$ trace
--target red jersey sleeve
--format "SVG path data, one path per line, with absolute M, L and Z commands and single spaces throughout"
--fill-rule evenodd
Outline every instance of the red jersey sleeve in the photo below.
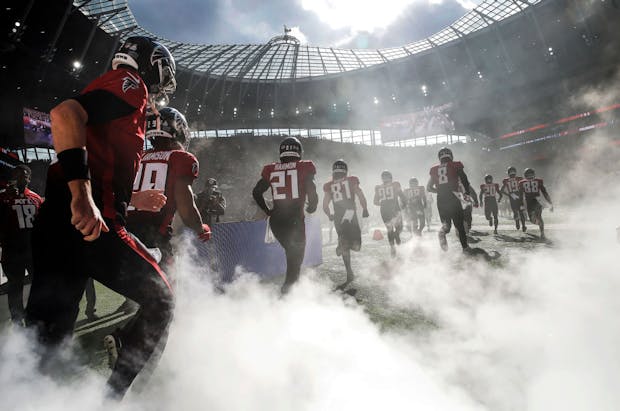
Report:
M 264 166 L 262 171 L 261 174 L 262 179 L 266 181 L 266 182 L 270 182 L 270 177 L 273 166 L 272 164 L 269 164 Z
M 351 188 L 352 189 L 356 189 L 360 184 L 359 180 L 357 176 L 351 176 L 349 177 Z
M 177 177 L 189 177 L 193 179 L 198 178 L 199 169 L 199 165 L 198 161 L 194 155 L 188 152 L 182 151 L 174 151 L 171 156 L 169 162 L 170 169 L 173 175 Z
M 136 71 L 122 68 L 109 71 L 89 84 L 82 92 L 82 95 L 95 90 L 104 90 L 113 94 L 133 107 L 138 108 L 142 107 L 146 104 L 148 95 L 147 87 Z

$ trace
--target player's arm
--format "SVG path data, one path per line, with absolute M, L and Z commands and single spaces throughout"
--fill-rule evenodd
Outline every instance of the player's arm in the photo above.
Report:
M 399 187 L 398 193 L 397 195 L 400 200 L 401 204 L 401 208 L 407 208 L 408 203 L 407 199 L 404 194 L 403 190 Z
M 482 204 L 483 204 L 483 191 L 481 186 L 481 190 L 479 194 L 479 203 Z M 474 197 L 475 199 L 475 194 Z
M 550 211 L 553 211 L 553 204 L 551 199 L 547 191 L 545 186 L 542 183 L 540 189 L 545 199 L 550 205 Z
M 363 218 L 367 218 L 369 216 L 368 209 L 367 201 L 362 189 L 358 184 L 354 191 L 359 200 L 360 204 L 362 208 L 362 216 Z
M 333 219 L 333 214 L 332 214 L 329 206 L 332 199 L 332 195 L 330 191 L 325 191 L 324 194 L 323 202 L 322 207 L 324 212 L 328 217 L 331 222 Z
M 217 198 L 216 200 L 214 209 L 212 210 L 213 214 L 220 216 L 225 214 L 226 205 L 226 201 L 224 197 L 220 194 Z
M 304 182 L 306 190 L 308 203 L 305 210 L 309 213 L 314 213 L 318 205 L 318 195 L 316 190 L 316 186 L 314 180 L 314 174 L 309 174 L 306 178 L 305 182 Z
M 498 203 L 501 202 L 502 199 L 504 195 L 502 192 L 501 188 L 500 190 L 498 190 L 499 197 L 498 199 Z
M 130 200 L 130 205 L 138 210 L 142 210 L 154 212 L 157 212 L 166 204 L 167 198 L 163 192 L 163 190 L 153 190 L 145 190 L 141 191 L 133 192 Z
M 429 178 L 426 188 L 428 192 L 433 193 L 437 193 L 437 190 L 432 178 L 433 177 Z
M 471 186 L 467 176 L 463 168 L 458 168 L 457 173 L 457 175 L 460 179 L 461 183 L 462 183 L 465 190 L 465 192 L 471 193 L 475 193 L 475 192 Z M 472 194 L 473 198 L 476 199 L 476 194 Z
M 376 206 L 379 206 L 380 204 L 378 191 L 375 187 L 375 192 L 373 200 L 373 204 Z
M 180 217 L 184 224 L 196 233 L 201 239 L 206 235 L 210 236 L 210 228 L 205 224 L 203 224 L 202 219 L 194 200 L 194 195 L 191 187 L 194 179 L 194 176 L 179 176 L 176 182 L 174 192 L 175 190 L 176 207 Z
M 479 207 L 479 203 L 477 194 L 474 189 L 470 184 L 469 187 L 468 191 L 467 191 L 474 201 L 474 207 Z M 481 194 L 482 196 L 482 192 L 481 190 Z
M 268 207 L 262 194 L 269 189 L 270 185 L 265 179 L 261 178 L 256 184 L 252 192 L 253 197 L 258 206 L 262 209 L 265 214 L 270 215 L 271 211 Z

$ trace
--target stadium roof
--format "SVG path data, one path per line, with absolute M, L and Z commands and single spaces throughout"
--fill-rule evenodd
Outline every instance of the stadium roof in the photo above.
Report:
M 493 24 L 519 13 L 544 0 L 486 0 L 449 26 L 429 37 L 400 47 L 377 49 L 342 49 L 301 45 L 297 39 L 286 34 L 274 38 L 264 45 L 206 45 L 182 43 L 162 38 L 150 32 L 139 25 L 125 0 L 74 0 L 73 4 L 91 19 L 95 19 L 100 27 L 109 34 L 123 38 L 134 35 L 145 35 L 157 38 L 170 49 L 176 59 L 178 66 L 204 73 L 211 77 L 222 77 L 247 81 L 288 81 L 342 73 L 379 65 L 420 53 L 442 45 L 456 41 L 470 34 L 486 28 Z

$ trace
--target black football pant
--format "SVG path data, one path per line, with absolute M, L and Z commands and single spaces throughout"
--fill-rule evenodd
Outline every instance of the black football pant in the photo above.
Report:
M 111 221 L 106 221 L 111 232 L 102 234 L 95 242 L 85 242 L 81 234 L 69 223 L 68 206 L 59 206 L 48 199 L 42 206 L 36 220 L 32 235 L 34 274 L 26 315 L 27 324 L 36 327 L 44 351 L 42 361 L 43 368 L 54 356 L 55 348 L 66 338 L 72 335 L 81 297 L 88 277 L 92 277 L 110 289 L 131 299 L 141 305 L 136 319 L 128 324 L 131 328 L 124 331 L 123 348 L 108 383 L 111 395 L 118 398 L 123 396 L 152 353 L 158 343 L 164 343 L 165 333 L 173 315 L 173 293 L 164 274 L 142 244 L 121 226 L 116 225 Z
M 498 205 L 497 200 L 493 197 L 488 197 L 484 199 L 484 207 L 485 217 L 488 221 L 492 221 L 496 230 L 498 226 Z
M 412 231 L 417 234 L 420 234 L 425 226 L 426 219 L 425 214 L 423 208 L 411 208 L 410 212 L 412 227 Z
M 401 242 L 400 235 L 403 229 L 402 215 L 400 211 L 386 210 L 382 208 L 380 210 L 383 221 L 386 226 L 388 239 L 390 245 L 393 246 L 396 242 L 399 246 Z
M 23 301 L 23 292 L 26 269 L 31 276 L 33 272 L 32 260 L 26 258 L 21 260 L 2 262 L 2 269 L 8 280 L 7 289 L 8 304 L 11 320 L 15 323 L 20 323 L 25 316 L 25 313 Z
M 522 210 L 523 204 L 523 202 L 519 199 L 514 199 L 510 196 L 509 195 L 511 208 L 513 212 L 513 218 L 517 224 L 520 220 L 522 228 L 523 227 L 525 227 L 525 220 L 526 222 L 524 211 Z
M 285 282 L 283 286 L 283 292 L 285 292 L 298 280 L 305 253 L 305 246 L 306 242 L 305 233 L 305 225 L 304 218 L 300 216 L 291 216 L 291 214 L 274 212 L 270 218 L 270 227 L 275 237 L 285 250 L 287 265 Z
M 446 235 L 450 232 L 452 224 L 453 223 L 458 232 L 459 240 L 463 249 L 468 248 L 466 232 L 464 225 L 464 211 L 460 201 L 454 194 L 450 193 L 443 196 L 437 196 L 437 203 L 438 211 L 442 225 L 441 229 Z

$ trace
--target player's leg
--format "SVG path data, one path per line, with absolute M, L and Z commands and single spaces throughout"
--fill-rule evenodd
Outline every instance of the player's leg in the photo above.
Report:
M 446 235 L 450 232 L 451 228 L 451 219 L 450 210 L 448 206 L 445 201 L 441 201 L 438 197 L 437 203 L 438 211 L 441 223 L 442 224 L 438 232 L 438 237 L 441 249 L 447 251 L 448 247 Z
M 282 288 L 282 292 L 285 293 L 289 290 L 292 285 L 298 281 L 300 275 L 301 267 L 304 258 L 306 241 L 305 236 L 305 227 L 303 219 L 297 219 L 292 226 L 289 245 L 286 249 L 287 269 L 285 282 Z
M 423 208 L 421 208 L 417 211 L 416 215 L 418 223 L 417 222 L 418 226 L 417 232 L 418 236 L 420 236 L 424 227 L 425 227 L 425 219 L 426 221 L 425 213 Z
M 396 216 L 393 218 L 394 234 L 394 238 L 397 245 L 401 245 L 401 240 L 400 235 L 403 229 L 403 223 L 402 216 L 401 212 L 397 212 Z
M 33 261 L 33 272 L 31 288 L 26 310 L 26 324 L 36 329 L 38 338 L 44 349 L 41 360 L 43 366 L 54 357 L 54 349 L 65 339 L 72 335 L 79 308 L 79 303 L 84 292 L 87 268 L 84 256 L 84 248 L 91 243 L 86 243 L 80 233 L 69 223 L 71 217 L 60 218 L 69 208 L 57 210 L 51 202 L 42 206 L 34 227 L 31 238 Z M 50 238 L 50 233 L 54 234 L 55 239 L 61 238 L 62 242 Z
M 25 315 L 23 300 L 23 292 L 26 266 L 23 261 L 15 261 L 11 262 L 2 262 L 2 268 L 8 280 L 7 287 L 7 295 L 9 312 L 13 324 L 19 324 L 21 325 Z
M 521 210 L 521 205 L 519 201 L 514 199 L 510 196 L 510 204 L 513 214 L 513 218 L 515 222 L 516 229 L 519 230 L 520 228 L 520 219 L 522 224 L 523 222 L 524 224 L 523 214 Z
M 464 211 L 463 209 L 464 226 L 466 235 L 468 235 L 471 229 L 472 225 L 473 217 L 472 212 L 473 214 L 473 210 L 471 206 L 468 206 Z M 462 211 L 462 206 L 461 209 Z
M 111 397 L 122 398 L 136 376 L 142 369 L 153 353 L 156 346 L 164 347 L 167 336 L 167 329 L 172 319 L 174 302 L 173 293 L 167 278 L 143 244 L 122 228 L 112 229 L 110 233 L 103 233 L 95 246 L 86 251 L 90 269 L 94 278 L 112 290 L 138 303 L 140 308 L 133 319 L 118 334 L 122 336 L 119 344 L 122 348 L 108 382 Z
M 454 223 L 455 228 L 458 233 L 459 240 L 463 249 L 464 250 L 469 248 L 467 241 L 467 233 L 465 227 L 465 218 L 464 211 L 460 205 L 461 204 L 457 204 L 457 206 L 453 208 L 452 213 L 452 219 Z
M 85 291 L 86 303 L 85 313 L 88 319 L 94 318 L 96 309 L 96 295 L 94 286 L 94 282 L 92 278 L 89 278 L 86 283 L 85 287 Z

